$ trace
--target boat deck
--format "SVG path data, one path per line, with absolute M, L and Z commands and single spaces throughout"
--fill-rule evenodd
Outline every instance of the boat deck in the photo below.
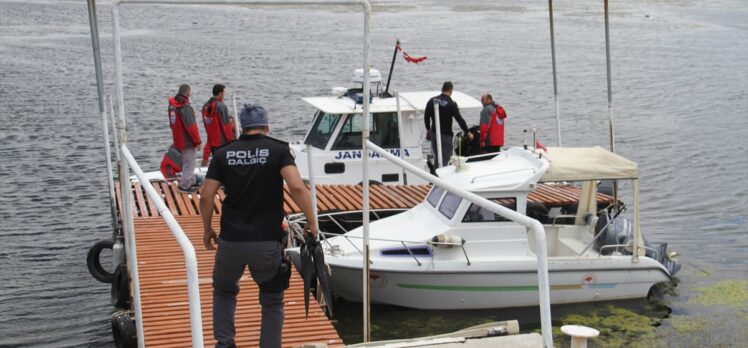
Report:
M 131 188 L 133 195 L 135 235 L 139 270 L 145 344 L 150 347 L 183 347 L 191 345 L 186 276 L 183 254 L 165 223 L 139 183 L 135 182 Z M 175 182 L 153 182 L 152 185 L 163 198 L 170 210 L 194 245 L 197 253 L 204 336 L 206 346 L 213 346 L 212 317 L 212 298 L 211 275 L 215 252 L 206 250 L 202 245 L 202 228 L 199 211 L 199 190 L 194 194 L 179 193 Z M 343 346 L 343 341 L 314 298 L 310 306 L 309 319 L 304 318 L 303 282 L 297 272 L 292 272 L 290 289 L 286 291 L 285 306 L 286 317 L 283 332 L 283 347 L 290 347 L 307 343 L 322 343 L 332 346 Z M 258 300 L 258 288 L 246 272 L 241 281 L 236 316 L 237 342 L 239 346 L 258 346 L 261 307 Z M 390 186 L 370 186 L 371 209 L 407 209 L 421 202 L 430 189 L 430 185 Z M 357 185 L 319 185 L 317 192 L 319 214 L 362 209 L 362 187 Z M 570 185 L 540 185 L 530 196 L 530 200 L 550 205 L 562 205 L 577 202 L 580 189 Z M 301 209 L 291 200 L 287 188 L 284 207 L 287 214 L 299 213 Z M 215 198 L 216 214 L 220 214 L 221 205 L 226 195 L 220 190 Z M 611 199 L 607 196 L 598 194 L 598 202 L 602 203 Z M 121 203 L 121 189 L 117 186 L 117 203 Z M 219 231 L 219 219 L 213 218 L 214 228 Z

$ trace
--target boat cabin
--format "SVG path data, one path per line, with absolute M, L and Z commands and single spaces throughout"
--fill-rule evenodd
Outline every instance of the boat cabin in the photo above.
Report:
M 362 160 L 363 99 L 362 88 L 354 88 L 334 87 L 330 96 L 303 98 L 304 101 L 316 109 L 311 126 L 302 142 L 290 145 L 296 156 L 296 164 L 303 178 L 308 179 L 310 175 L 307 145 L 312 148 L 312 170 L 317 184 L 359 184 L 362 180 Z M 400 93 L 396 96 L 381 92 L 381 76 L 377 70 L 371 69 L 370 79 L 374 85 L 370 103 L 370 140 L 394 155 L 399 156 L 414 165 L 427 171 L 426 159 L 422 150 L 422 143 L 425 138 L 423 112 L 429 99 L 441 93 L 437 91 L 409 92 Z M 373 152 L 368 154 L 371 160 L 370 175 L 373 183 L 392 184 L 424 184 L 424 180 L 414 175 L 409 175 L 400 168 Z M 463 111 L 482 107 L 480 101 L 464 93 L 453 91 L 452 98 Z M 363 73 L 360 68 L 354 75 L 354 82 L 363 82 Z

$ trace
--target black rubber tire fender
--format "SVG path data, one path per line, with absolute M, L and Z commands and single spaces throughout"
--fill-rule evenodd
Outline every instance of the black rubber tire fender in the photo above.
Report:
M 90 273 L 94 278 L 104 283 L 112 283 L 114 277 L 114 273 L 108 271 L 101 265 L 100 255 L 103 249 L 113 249 L 114 242 L 110 239 L 105 239 L 97 242 L 89 249 L 87 256 L 87 266 Z
M 113 314 L 111 324 L 115 347 L 120 348 L 133 348 L 137 347 L 137 336 L 135 322 L 131 315 L 126 311 L 118 311 Z
M 117 308 L 129 308 L 130 301 L 129 284 L 127 269 L 125 264 L 120 264 L 115 270 L 111 287 L 111 297 L 112 305 Z

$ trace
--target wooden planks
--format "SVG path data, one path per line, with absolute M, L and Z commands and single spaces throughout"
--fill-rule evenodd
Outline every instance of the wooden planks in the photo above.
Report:
M 370 190 L 371 209 L 408 209 L 420 203 L 429 192 L 431 185 L 371 185 Z M 358 185 L 317 185 L 318 212 L 321 214 L 333 212 L 362 210 L 362 187 Z M 178 216 L 199 216 L 199 196 L 200 190 L 193 194 L 182 193 L 178 189 L 176 183 L 156 182 L 151 184 L 161 196 L 173 215 Z M 577 204 L 581 190 L 576 186 L 568 184 L 538 184 L 535 190 L 529 194 L 528 198 L 530 202 L 540 203 L 549 206 L 560 206 Z M 133 207 L 137 217 L 159 217 L 155 207 L 137 182 L 132 187 L 134 200 Z M 284 186 L 284 209 L 287 214 L 300 213 L 300 209 L 291 197 L 288 188 Z M 220 189 L 215 198 L 216 209 L 213 214 L 220 214 L 225 195 Z M 596 199 L 599 204 L 612 203 L 612 197 L 598 193 Z M 117 185 L 117 197 L 121 198 L 121 193 Z
M 146 218 L 136 218 L 135 225 L 143 316 L 145 346 L 152 347 L 186 347 L 191 345 L 186 276 L 182 252 L 162 219 Z M 297 272 L 292 272 L 291 287 L 285 292 L 285 319 L 283 331 L 283 347 L 290 347 L 307 343 L 325 343 L 331 346 L 343 346 L 343 341 L 314 299 L 310 305 L 309 319 L 304 319 L 303 282 Z M 177 217 L 178 222 L 195 246 L 198 262 L 204 338 L 206 347 L 214 345 L 212 326 L 212 297 L 211 276 L 215 252 L 206 250 L 202 246 L 202 225 L 199 215 Z M 238 296 L 236 318 L 237 346 L 258 347 L 261 312 L 258 296 L 259 290 L 247 271 L 240 281 L 241 290 Z M 214 218 L 214 228 L 218 231 L 218 222 Z

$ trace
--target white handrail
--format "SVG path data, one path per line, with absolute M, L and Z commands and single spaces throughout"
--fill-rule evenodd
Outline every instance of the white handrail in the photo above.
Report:
M 364 84 L 363 88 L 365 97 L 363 110 L 364 120 L 363 138 L 368 140 L 369 94 L 369 75 L 371 36 L 371 3 L 367 0 L 258 0 L 132 0 L 113 0 L 112 5 L 112 14 L 115 84 L 115 94 L 117 99 L 120 127 L 120 136 L 123 150 L 126 150 L 125 113 L 122 73 L 122 62 L 119 25 L 119 6 L 126 3 L 135 4 L 173 4 L 236 5 L 245 4 L 264 5 L 360 5 L 363 11 L 364 19 L 364 43 L 363 52 Z M 142 321 L 142 313 L 136 308 L 138 343 L 139 347 L 144 347 Z M 364 342 L 368 341 L 369 335 L 369 318 L 368 309 L 365 304 L 364 315 Z M 121 179 L 123 186 L 124 211 L 127 211 L 129 199 L 129 190 L 124 190 L 126 178 L 130 175 L 125 174 Z M 368 200 L 368 179 L 364 184 L 364 197 Z M 130 227 L 130 234 L 134 236 L 132 232 L 132 217 L 128 215 Z M 123 161 L 123 172 L 127 174 L 126 161 Z M 196 345 L 193 335 L 193 346 L 202 348 L 202 344 Z M 136 306 L 139 307 L 139 295 L 137 293 Z M 363 153 L 368 153 L 364 147 Z M 368 215 L 363 219 L 368 221 Z M 133 270 L 137 270 L 136 264 Z M 365 157 L 364 162 L 368 161 Z M 365 172 L 364 176 L 368 177 Z
M 164 202 L 161 196 L 154 189 L 125 144 L 122 144 L 121 149 L 123 158 L 128 162 L 151 201 L 156 205 L 158 211 L 180 246 L 184 255 L 186 268 L 189 301 L 192 344 L 193 348 L 200 348 L 204 347 L 202 326 L 201 307 L 199 289 L 197 261 L 194 247 Z M 131 274 L 137 298 L 136 306 L 140 307 L 139 290 L 139 275 L 136 267 Z M 128 252 L 135 252 L 134 232 L 126 237 L 132 244 Z M 137 319 L 142 328 L 142 316 Z M 125 220 L 131 220 L 133 216 L 125 216 Z M 137 337 L 142 340 L 142 330 Z M 129 188 L 122 187 L 122 191 L 129 191 Z M 131 262 L 137 264 L 136 256 Z M 136 312 L 141 312 L 141 308 L 136 307 Z M 131 202 L 123 202 L 123 205 L 129 205 Z
M 437 185 L 458 196 L 494 213 L 523 225 L 532 231 L 536 242 L 538 275 L 539 301 L 541 316 L 541 329 L 545 347 L 553 347 L 551 321 L 549 281 L 547 259 L 547 248 L 544 228 L 540 222 L 517 212 L 509 209 L 430 174 L 415 166 L 393 155 L 371 142 L 367 140 L 367 147 L 397 165 Z M 368 201 L 364 201 L 364 206 L 368 205 Z

